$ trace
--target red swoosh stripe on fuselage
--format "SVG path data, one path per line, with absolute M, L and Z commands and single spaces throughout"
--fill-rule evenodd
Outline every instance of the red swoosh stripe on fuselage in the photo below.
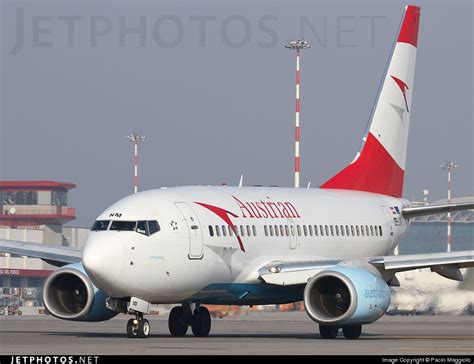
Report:
M 234 232 L 238 241 L 240 248 L 245 253 L 245 249 L 242 241 L 240 237 L 237 232 L 237 228 L 236 227 L 230 219 L 228 215 L 230 214 L 232 216 L 238 219 L 238 215 L 234 214 L 233 213 L 219 207 L 203 203 L 198 202 L 194 202 L 199 205 L 208 209 L 217 215 L 228 224 Z

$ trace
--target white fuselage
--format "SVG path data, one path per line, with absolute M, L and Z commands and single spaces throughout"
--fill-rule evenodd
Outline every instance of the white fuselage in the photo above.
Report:
M 156 303 L 175 303 L 189 300 L 194 301 L 243 304 L 285 302 L 285 292 L 253 291 L 247 287 L 264 285 L 258 279 L 258 269 L 271 261 L 312 260 L 346 260 L 390 254 L 408 229 L 408 223 L 400 214 L 402 208 L 408 206 L 408 201 L 388 196 L 363 192 L 342 190 L 246 187 L 202 187 L 198 186 L 151 190 L 129 196 L 117 202 L 104 211 L 96 220 L 126 221 L 157 220 L 161 230 L 149 236 L 133 231 L 90 231 L 83 253 L 83 264 L 92 281 L 110 297 L 137 297 Z

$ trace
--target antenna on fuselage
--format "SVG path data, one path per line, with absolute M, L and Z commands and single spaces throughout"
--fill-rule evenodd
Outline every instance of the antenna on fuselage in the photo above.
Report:
M 241 188 L 242 188 L 243 184 L 243 173 L 240 177 L 240 179 L 238 187 Z

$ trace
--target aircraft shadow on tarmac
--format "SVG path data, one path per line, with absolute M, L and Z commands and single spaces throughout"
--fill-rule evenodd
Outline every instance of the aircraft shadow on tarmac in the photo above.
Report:
M 132 340 L 145 343 L 154 339 L 167 339 L 190 340 L 205 340 L 233 338 L 249 339 L 281 339 L 316 340 L 325 342 L 318 333 L 239 333 L 217 334 L 211 334 L 206 338 L 202 338 L 196 337 L 190 334 L 183 337 L 174 337 L 167 334 L 150 334 L 147 340 L 138 339 L 129 339 L 123 333 L 97 332 L 55 332 L 33 331 L 15 331 L 15 333 L 22 334 L 35 334 L 49 336 L 53 337 L 57 336 L 83 338 L 123 339 L 128 341 Z M 421 340 L 425 339 L 446 341 L 446 335 L 438 334 L 440 335 L 423 333 L 415 334 L 407 334 L 406 336 L 368 333 L 362 333 L 360 339 L 363 340 Z M 460 335 L 455 335 L 451 337 L 457 340 L 472 340 L 472 336 Z M 335 340 L 340 340 L 345 340 L 341 332 Z M 334 340 L 326 340 L 330 342 Z
M 183 337 L 174 337 L 168 334 L 150 334 L 147 340 L 155 338 L 170 339 L 190 340 L 221 338 L 235 338 L 276 339 L 322 339 L 320 335 L 316 333 L 231 333 L 227 334 L 211 334 L 206 338 L 201 338 L 191 335 L 187 335 Z M 51 336 L 67 336 L 85 338 L 121 338 L 129 340 L 133 340 L 128 338 L 122 333 L 110 333 L 88 332 L 36 332 L 37 334 Z M 363 333 L 360 338 L 383 339 L 385 335 L 377 334 L 371 334 Z M 341 333 L 335 340 L 344 339 Z M 30 334 L 35 333 L 31 331 L 23 331 Z M 134 340 L 143 341 L 138 338 Z

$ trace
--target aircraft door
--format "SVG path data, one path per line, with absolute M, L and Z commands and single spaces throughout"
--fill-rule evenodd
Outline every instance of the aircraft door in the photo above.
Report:
M 383 226 L 383 227 L 387 232 L 387 246 L 390 250 L 391 249 L 395 247 L 393 246 L 395 242 L 394 237 L 394 231 L 396 219 L 395 215 L 390 214 L 390 208 L 386 206 L 380 206 L 383 212 L 386 222 Z
M 203 256 L 203 239 L 201 226 L 199 220 L 197 216 L 190 206 L 185 202 L 177 202 L 176 205 L 179 210 L 183 216 L 188 228 L 189 240 L 189 244 L 188 259 L 201 259 Z
M 297 245 L 297 236 L 296 227 L 294 221 L 290 219 L 288 219 L 287 222 L 289 229 L 290 248 L 291 249 L 296 249 Z

